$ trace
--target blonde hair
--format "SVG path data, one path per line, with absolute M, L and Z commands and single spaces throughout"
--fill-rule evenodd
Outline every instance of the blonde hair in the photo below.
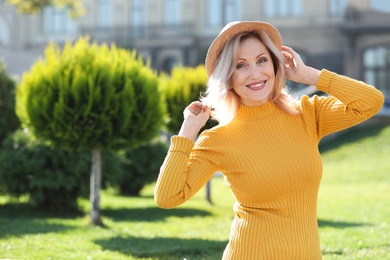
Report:
M 286 78 L 285 76 L 284 59 L 282 54 L 278 48 L 273 43 L 266 33 L 262 31 L 258 32 L 248 32 L 240 34 L 234 37 L 225 45 L 216 61 L 215 68 L 207 83 L 206 95 L 201 98 L 202 102 L 208 106 L 212 107 L 211 116 L 221 124 L 226 124 L 233 119 L 240 105 L 240 98 L 230 86 L 231 77 L 234 73 L 236 57 L 240 43 L 249 38 L 258 38 L 268 49 L 272 58 L 275 74 L 274 88 L 270 95 L 270 100 L 289 114 L 296 115 L 300 114 L 300 111 L 293 101 L 292 97 L 287 92 L 285 85 Z

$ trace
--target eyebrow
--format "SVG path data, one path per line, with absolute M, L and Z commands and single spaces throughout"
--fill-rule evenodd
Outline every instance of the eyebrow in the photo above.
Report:
M 266 52 L 262 52 L 264 53 L 260 53 L 260 54 L 256 56 L 256 60 L 257 59 L 262 56 L 266 54 Z M 238 57 L 237 60 L 246 60 L 246 59 Z

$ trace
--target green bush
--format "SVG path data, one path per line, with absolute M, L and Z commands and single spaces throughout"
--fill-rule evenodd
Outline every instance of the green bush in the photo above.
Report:
M 113 154 L 106 156 L 102 166 L 104 171 L 112 171 L 111 164 L 115 167 L 115 174 L 107 174 L 103 176 L 103 182 L 117 188 L 121 195 L 139 196 L 140 192 L 146 184 L 154 182 L 157 178 L 159 171 L 167 152 L 168 144 L 161 141 L 155 141 L 143 145 L 136 148 L 123 150 L 114 155 Z M 121 169 L 117 169 L 119 165 Z
M 35 63 L 29 72 L 24 75 L 16 93 L 16 111 L 24 127 L 28 128 L 37 137 L 43 140 L 48 140 L 53 146 L 63 149 L 67 148 L 75 150 L 80 149 L 92 151 L 91 176 L 90 181 L 91 193 L 91 219 L 94 224 L 101 225 L 100 212 L 100 193 L 102 169 L 101 155 L 103 151 L 122 149 L 137 146 L 149 141 L 157 135 L 163 125 L 165 112 L 165 106 L 158 85 L 158 75 L 137 55 L 136 50 L 130 51 L 114 46 L 100 45 L 96 43 L 90 44 L 88 38 L 80 38 L 74 44 L 67 42 L 63 49 L 54 44 L 49 45 L 45 52 L 45 58 Z
M 80 148 L 92 150 L 97 147 L 101 149 L 113 149 L 126 148 L 146 142 L 156 136 L 162 127 L 165 110 L 161 95 L 158 89 L 158 76 L 142 60 L 137 54 L 135 50 L 129 51 L 113 46 L 90 44 L 88 38 L 80 38 L 75 44 L 67 43 L 62 50 L 55 44 L 49 45 L 45 51 L 45 58 L 35 63 L 29 73 L 25 74 L 16 92 L 17 102 L 16 111 L 21 120 L 24 127 L 28 127 L 34 135 L 42 139 L 48 140 L 58 147 Z
M 26 131 L 19 130 L 5 138 L 0 151 L 0 193 L 16 197 L 28 195 L 30 204 L 35 208 L 48 211 L 63 212 L 74 212 L 78 210 L 77 199 L 81 197 L 88 198 L 88 188 L 91 159 L 90 152 L 63 150 L 51 147 L 35 139 Z M 145 185 L 156 180 L 161 165 L 167 151 L 167 144 L 162 142 L 151 142 L 134 149 L 122 150 L 118 152 L 106 151 L 102 153 L 102 170 L 106 173 L 103 177 L 103 189 L 111 186 L 118 189 L 120 194 L 137 196 Z
M 199 100 L 201 93 L 205 92 L 208 78 L 205 69 L 204 65 L 200 65 L 194 68 L 190 67 L 174 67 L 170 75 L 162 74 L 159 78 L 159 87 L 161 90 L 166 103 L 168 115 L 167 128 L 169 132 L 176 133 L 179 131 L 183 120 L 183 112 L 186 106 L 188 106 L 192 101 Z M 204 128 L 209 128 L 217 123 L 209 121 Z
M 60 212 L 69 212 L 77 210 L 77 198 L 88 194 L 89 173 L 90 169 L 90 153 L 82 152 L 73 152 L 52 148 L 32 138 L 29 133 L 18 130 L 13 134 L 8 136 L 3 143 L 0 152 L 0 191 L 4 194 L 18 197 L 19 196 L 29 194 L 30 203 L 36 208 Z
M 0 61 L 0 120 L 0 143 L 11 133 L 20 127 L 20 122 L 15 112 L 15 83 L 13 79 L 7 74 L 4 64 Z

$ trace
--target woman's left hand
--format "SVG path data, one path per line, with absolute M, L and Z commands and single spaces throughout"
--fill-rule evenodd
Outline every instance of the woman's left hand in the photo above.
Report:
M 299 54 L 295 52 L 292 48 L 286 46 L 282 46 L 281 52 L 284 57 L 286 78 L 292 81 L 296 82 L 310 85 L 314 85 L 317 83 L 320 71 L 311 67 L 305 65 L 301 58 Z

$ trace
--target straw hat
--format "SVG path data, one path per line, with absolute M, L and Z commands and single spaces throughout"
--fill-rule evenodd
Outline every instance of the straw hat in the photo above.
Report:
M 282 40 L 279 31 L 272 25 L 268 23 L 260 21 L 243 21 L 239 22 L 230 22 L 224 27 L 216 38 L 212 43 L 209 48 L 206 57 L 205 64 L 207 75 L 210 77 L 214 70 L 216 61 L 225 44 L 235 36 L 244 32 L 249 32 L 264 31 L 270 38 L 277 48 L 281 48 L 282 44 Z

